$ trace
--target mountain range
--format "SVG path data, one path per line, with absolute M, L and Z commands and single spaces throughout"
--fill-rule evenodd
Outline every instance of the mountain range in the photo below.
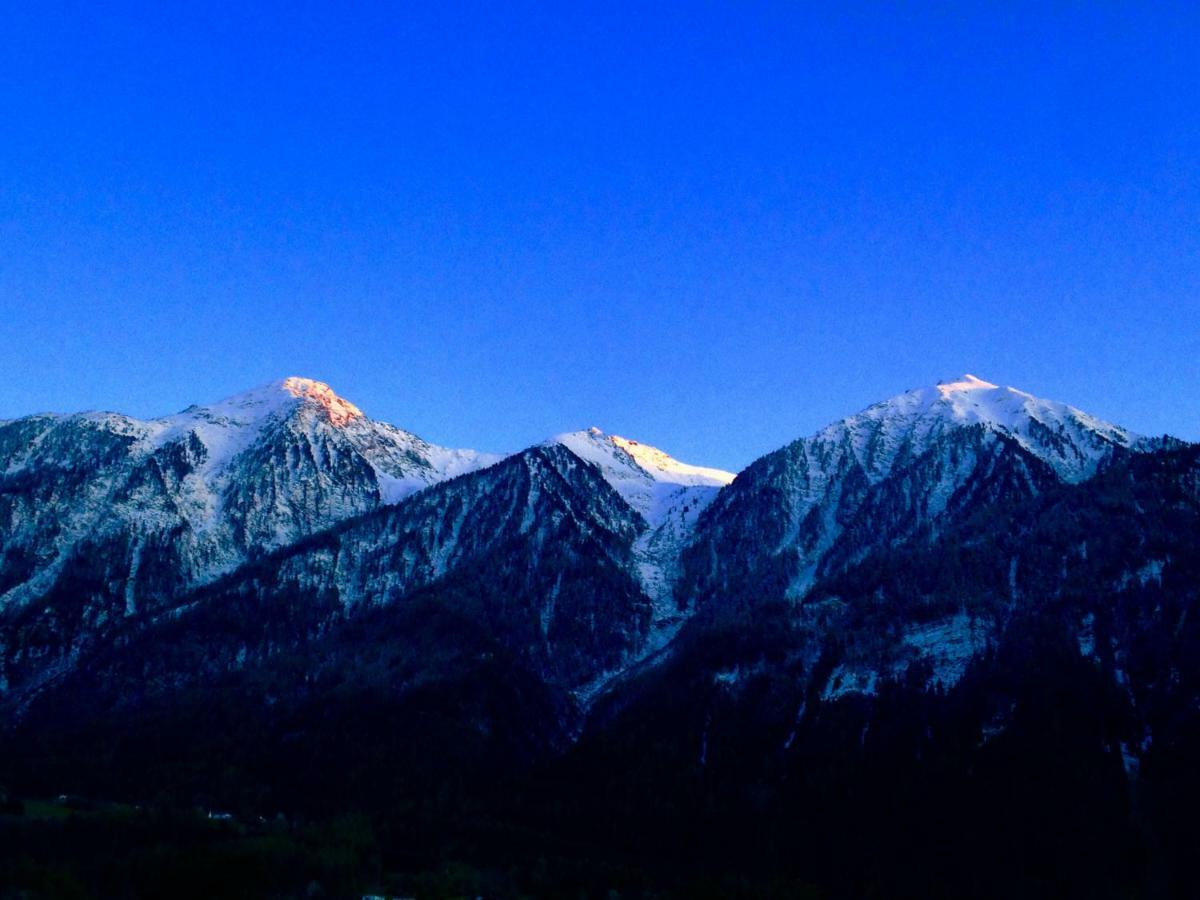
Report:
M 568 834 L 581 845 L 668 869 L 684 848 L 837 895 L 929 895 L 930 868 L 946 854 L 946 896 L 1101 896 L 1191 889 L 1189 804 L 1200 799 L 1193 754 L 1200 750 L 1200 627 L 1193 609 L 1200 586 L 1200 445 L 1138 435 L 1069 406 L 968 375 L 897 395 L 768 454 L 735 474 L 677 461 L 659 449 L 594 429 L 563 434 L 510 456 L 443 448 L 366 415 L 323 383 L 295 376 L 214 404 L 147 421 L 110 413 L 39 415 L 0 423 L 0 763 L 26 789 L 217 804 L 255 815 L 271 809 L 330 815 L 344 806 L 429 820 L 462 846 L 467 821 L 499 821 L 523 834 Z

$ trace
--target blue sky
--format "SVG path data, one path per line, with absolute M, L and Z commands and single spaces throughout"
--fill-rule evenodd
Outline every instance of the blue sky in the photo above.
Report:
M 659 445 L 685 460 L 737 469 L 764 452 L 887 395 L 965 372 L 1072 403 L 1137 430 L 1200 439 L 1200 20 L 1195 3 L 1146 12 L 1142 4 L 593 4 L 251 4 L 213 14 L 209 4 L 37 4 L 5 9 L 0 59 L 0 417 L 98 407 L 158 415 L 293 373 L 323 379 L 370 414 L 444 443 L 504 451 L 590 424 Z

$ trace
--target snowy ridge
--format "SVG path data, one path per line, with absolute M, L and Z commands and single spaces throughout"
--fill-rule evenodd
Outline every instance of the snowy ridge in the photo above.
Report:
M 707 467 L 696 466 L 680 462 L 659 449 L 636 441 L 613 435 L 610 439 L 615 446 L 626 453 L 645 471 L 658 482 L 703 486 L 722 486 L 731 482 L 735 477 L 734 473 Z
M 657 448 L 618 436 L 608 434 L 594 427 L 587 430 L 561 434 L 549 442 L 563 445 L 578 457 L 599 467 L 606 480 L 653 527 L 658 527 L 674 512 L 679 510 L 681 498 L 695 498 L 710 497 L 719 488 L 733 481 L 734 473 L 682 463 Z M 701 488 L 691 493 L 686 488 Z

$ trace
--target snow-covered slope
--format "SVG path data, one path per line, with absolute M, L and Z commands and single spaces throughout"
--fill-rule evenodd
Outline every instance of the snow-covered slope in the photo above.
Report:
M 680 462 L 657 448 L 593 428 L 559 435 L 550 442 L 563 445 L 580 458 L 598 467 L 603 477 L 648 524 L 635 545 L 640 583 L 654 602 L 654 633 L 660 643 L 670 638 L 681 621 L 681 612 L 674 600 L 673 588 L 678 575 L 679 557 L 701 513 L 715 498 L 720 489 L 734 480 L 734 473 Z

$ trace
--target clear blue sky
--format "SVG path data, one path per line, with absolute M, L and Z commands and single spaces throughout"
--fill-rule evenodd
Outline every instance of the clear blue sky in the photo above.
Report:
M 660 446 L 686 460 L 732 468 L 879 398 L 964 371 L 1072 403 L 1141 431 L 1200 438 L 1200 15 L 1194 2 L 1147 12 L 1148 4 L 599 4 L 558 9 L 559 4 L 224 4 L 6 3 L 0 35 L 0 417 L 95 407 L 158 415 L 293 373 L 324 379 L 371 414 L 443 443 L 506 450 L 592 423 Z

